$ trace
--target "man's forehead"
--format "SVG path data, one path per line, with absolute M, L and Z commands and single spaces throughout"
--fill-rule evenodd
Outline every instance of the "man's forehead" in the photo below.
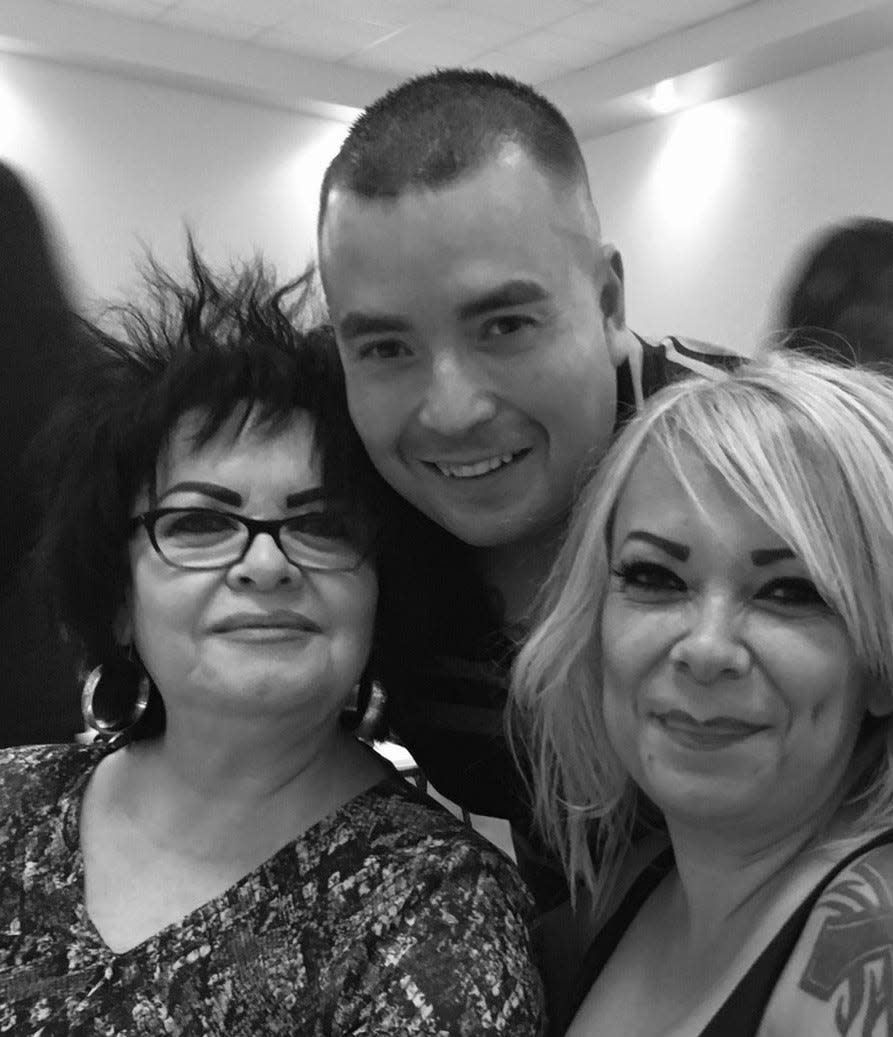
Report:
M 581 198 L 558 197 L 543 193 L 536 184 L 517 184 L 497 171 L 496 176 L 468 179 L 434 190 L 407 192 L 395 198 L 369 200 L 341 187 L 333 197 L 320 235 L 319 254 L 321 270 L 326 287 L 330 278 L 361 270 L 376 280 L 386 279 L 401 254 L 407 263 L 440 264 L 442 271 L 453 259 L 485 265 L 490 261 L 519 268 L 510 276 L 523 276 L 523 265 L 558 264 L 555 275 L 560 277 L 565 255 L 592 272 L 601 253 L 597 219 L 591 205 Z M 507 266 L 498 276 L 510 277 Z
M 516 195 L 521 199 L 537 194 L 551 201 L 556 207 L 587 211 L 586 231 L 598 238 L 599 230 L 598 220 L 585 182 L 573 182 L 545 166 L 520 146 L 509 143 L 485 160 L 434 184 L 408 183 L 403 190 L 393 194 L 369 195 L 352 189 L 349 185 L 336 183 L 331 186 L 326 197 L 325 211 L 320 226 L 320 237 L 326 238 L 331 225 L 356 218 L 425 212 L 453 199 L 460 203 L 474 197 L 509 199 Z

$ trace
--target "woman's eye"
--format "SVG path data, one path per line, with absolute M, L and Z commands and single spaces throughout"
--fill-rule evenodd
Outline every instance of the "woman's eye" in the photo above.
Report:
M 349 540 L 351 533 L 350 524 L 347 518 L 341 511 L 316 511 L 296 516 L 289 520 L 286 527 L 287 533 L 301 537 L 329 540 Z
M 179 512 L 167 516 L 160 523 L 159 531 L 163 536 L 184 537 L 199 537 L 231 533 L 235 526 L 234 521 L 224 514 L 211 511 L 202 511 L 197 510 Z
M 622 562 L 611 571 L 618 579 L 625 590 L 639 593 L 654 594 L 658 593 L 679 592 L 686 590 L 686 585 L 677 575 L 663 565 L 651 562 L 635 561 L 637 562 Z
M 402 342 L 398 340 L 380 340 L 363 345 L 358 351 L 358 356 L 362 359 L 388 360 L 410 355 L 408 347 Z
M 817 607 L 828 608 L 827 603 L 812 581 L 803 577 L 787 577 L 773 580 L 758 590 L 757 597 L 782 605 Z
M 495 317 L 485 323 L 482 330 L 482 337 L 487 338 L 498 338 L 513 334 L 534 325 L 534 319 L 528 315 L 512 314 Z

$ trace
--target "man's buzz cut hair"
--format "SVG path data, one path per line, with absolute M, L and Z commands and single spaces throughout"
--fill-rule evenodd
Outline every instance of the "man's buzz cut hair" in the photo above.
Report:
M 366 199 L 394 198 L 413 188 L 440 188 L 483 166 L 508 145 L 520 147 L 548 173 L 568 184 L 583 185 L 589 195 L 589 184 L 584 159 L 572 128 L 558 109 L 531 87 L 505 75 L 474 69 L 449 68 L 409 79 L 375 101 L 355 121 L 337 156 L 331 162 L 322 181 L 318 229 L 322 229 L 330 191 L 338 186 Z

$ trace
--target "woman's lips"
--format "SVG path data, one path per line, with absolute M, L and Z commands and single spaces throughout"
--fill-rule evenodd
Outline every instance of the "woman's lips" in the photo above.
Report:
M 267 643 L 285 641 L 303 641 L 312 636 L 312 632 L 302 628 L 277 626 L 246 626 L 220 632 L 222 636 L 233 641 Z
M 741 741 L 768 729 L 767 725 L 757 724 L 731 717 L 719 716 L 700 721 L 684 711 L 672 710 L 665 713 L 652 714 L 653 718 L 670 738 L 686 747 L 698 749 L 708 749 L 721 748 Z
M 284 637 L 289 633 L 294 636 L 321 632 L 318 624 L 302 613 L 290 610 L 275 610 L 270 612 L 245 612 L 233 614 L 214 624 L 213 629 L 215 633 L 246 634 L 262 637 L 264 632 L 273 637 L 278 630 Z

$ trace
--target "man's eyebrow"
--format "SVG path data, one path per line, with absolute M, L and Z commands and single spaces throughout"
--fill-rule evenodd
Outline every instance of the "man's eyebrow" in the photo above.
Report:
M 338 331 L 344 338 L 351 338 L 369 334 L 399 332 L 407 332 L 411 330 L 411 324 L 406 320 L 396 315 L 350 311 L 337 324 Z
M 685 562 L 689 558 L 690 548 L 682 543 L 662 537 L 644 530 L 632 530 L 625 539 L 625 543 L 631 540 L 639 540 L 655 546 L 680 562 Z
M 763 549 L 759 549 L 755 550 L 750 553 L 751 559 L 755 566 L 767 566 L 783 560 L 794 559 L 797 555 L 790 549 L 784 546 L 783 548 Z
M 198 481 L 181 481 L 168 488 L 158 499 L 159 502 L 177 492 L 195 492 L 214 499 L 231 506 L 241 506 L 243 502 L 242 496 L 235 491 L 226 487 L 211 483 Z
M 543 301 L 549 298 L 549 292 L 537 281 L 518 279 L 508 281 L 481 295 L 460 305 L 457 310 L 458 317 L 464 320 L 476 317 L 497 310 Z

